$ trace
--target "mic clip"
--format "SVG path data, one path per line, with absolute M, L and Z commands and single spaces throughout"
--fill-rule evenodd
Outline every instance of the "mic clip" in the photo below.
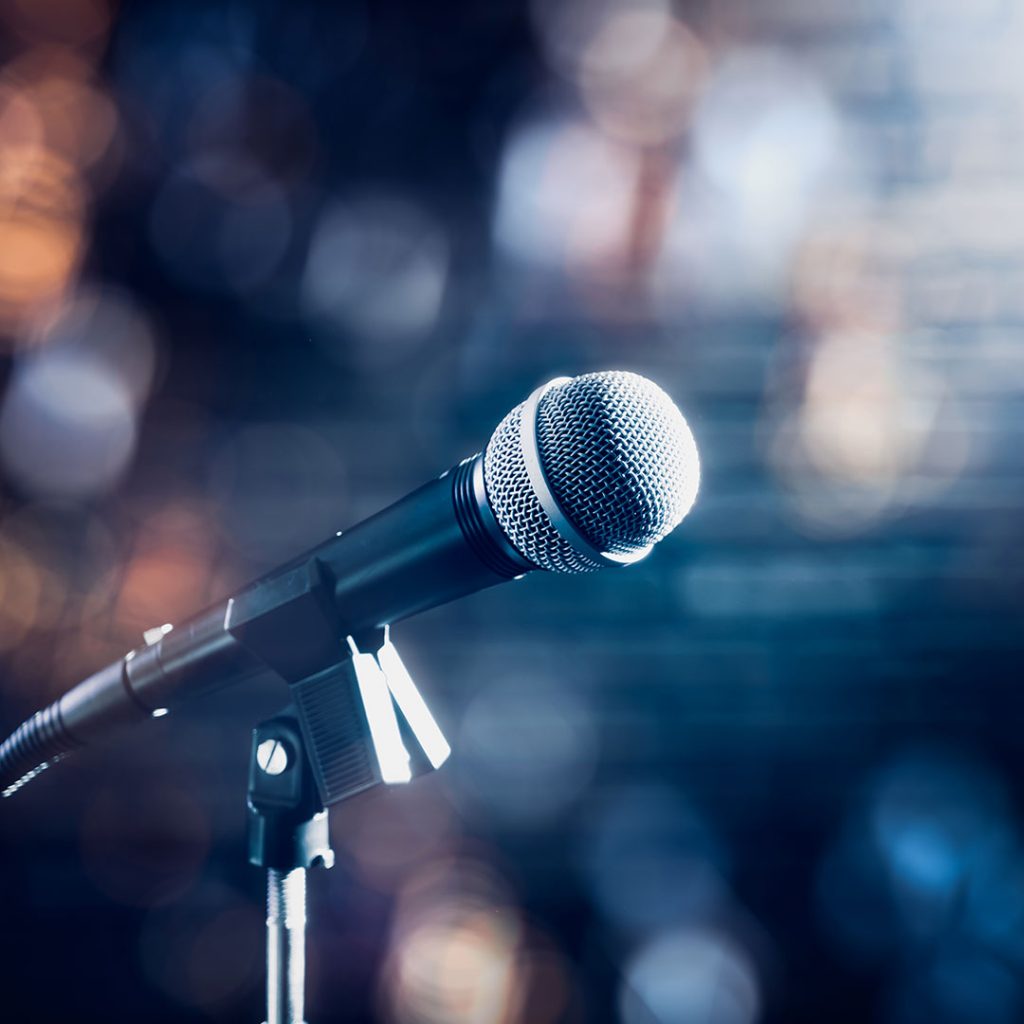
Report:
M 338 663 L 290 685 L 296 713 L 321 800 L 327 807 L 377 784 L 399 785 L 444 763 L 451 749 L 391 640 L 388 626 L 371 636 L 346 639 L 347 651 Z
M 451 749 L 391 640 L 388 626 L 357 642 L 349 636 L 339 662 L 290 685 L 294 704 L 276 717 L 261 723 L 253 732 L 248 801 L 250 813 L 250 862 L 282 871 L 332 861 L 325 812 L 328 807 L 376 785 L 399 785 L 442 765 Z

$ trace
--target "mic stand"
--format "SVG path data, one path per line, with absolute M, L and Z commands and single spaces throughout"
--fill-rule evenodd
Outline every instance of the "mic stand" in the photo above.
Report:
M 398 785 L 443 764 L 451 750 L 392 643 L 388 627 L 362 637 L 364 650 L 349 636 L 337 662 L 315 671 L 293 674 L 289 682 L 293 702 L 280 714 L 259 724 L 253 732 L 248 779 L 248 861 L 267 870 L 267 1024 L 304 1024 L 306 870 L 318 864 L 328 868 L 335 863 L 328 830 L 328 807 L 377 785 Z
M 335 863 L 328 830 L 328 813 L 319 796 L 297 716 L 289 709 L 257 726 L 253 734 L 248 787 L 248 841 L 250 862 L 267 870 L 266 1024 L 304 1024 L 306 913 L 306 870 L 318 864 L 328 869 Z

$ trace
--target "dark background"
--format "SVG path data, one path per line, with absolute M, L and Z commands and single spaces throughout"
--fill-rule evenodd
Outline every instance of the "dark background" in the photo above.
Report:
M 395 638 L 455 748 L 445 769 L 402 790 L 370 793 L 331 812 L 338 866 L 310 877 L 309 1020 L 415 1024 L 822 1024 L 1001 1024 L 1024 1019 L 1024 902 L 1020 666 L 1024 270 L 1021 15 L 1011 2 L 814 0 L 375 2 L 126 3 L 115 11 L 98 0 L 8 0 L 0 91 L 0 719 L 6 729 L 139 641 L 143 628 L 176 621 L 480 449 L 503 414 L 548 377 L 616 367 L 648 374 L 676 399 L 695 431 L 704 466 L 701 497 L 685 524 L 639 566 L 580 578 L 533 576 L 402 623 Z M 272 685 L 222 693 L 52 770 L 0 808 L 3 1013 L 11 1021 L 251 1021 L 262 1015 L 262 878 L 245 863 L 244 792 L 249 729 L 287 697 Z

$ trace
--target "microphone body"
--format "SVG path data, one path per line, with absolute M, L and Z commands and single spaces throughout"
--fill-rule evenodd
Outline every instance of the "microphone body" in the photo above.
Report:
M 34 744 L 21 751 L 4 749 L 17 744 L 17 733 L 0 747 L 0 765 L 6 782 L 45 761 L 102 738 L 120 726 L 161 714 L 196 696 L 274 672 L 293 682 L 341 658 L 345 637 L 358 635 L 537 569 L 512 547 L 498 526 L 484 491 L 482 455 L 476 455 L 376 514 L 251 583 L 233 597 L 213 605 L 79 683 L 33 720 L 45 720 L 45 750 Z
M 0 782 L 6 796 L 72 749 L 100 740 L 121 725 L 162 715 L 186 699 L 271 672 L 296 683 L 345 658 L 345 637 L 360 638 L 389 624 L 535 569 L 576 574 L 637 561 L 680 522 L 694 502 L 699 482 L 699 461 L 693 437 L 681 413 L 660 388 L 636 374 L 612 371 L 550 381 L 504 417 L 485 449 L 372 517 L 328 540 L 184 622 L 146 633 L 156 638 L 83 681 L 0 743 Z

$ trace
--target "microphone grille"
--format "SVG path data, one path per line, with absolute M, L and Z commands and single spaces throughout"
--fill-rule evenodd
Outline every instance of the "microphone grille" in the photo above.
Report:
M 699 460 L 693 436 L 680 411 L 656 384 L 634 373 L 613 371 L 589 374 L 554 383 L 543 392 L 536 407 L 536 444 L 544 477 L 564 517 L 597 551 L 626 560 L 637 557 L 675 528 L 693 505 L 699 482 Z M 495 516 L 509 540 L 527 559 L 542 568 L 567 573 L 587 572 L 609 564 L 561 533 L 544 508 L 531 481 L 521 432 L 525 402 L 510 411 L 495 431 L 483 456 L 485 485 Z

